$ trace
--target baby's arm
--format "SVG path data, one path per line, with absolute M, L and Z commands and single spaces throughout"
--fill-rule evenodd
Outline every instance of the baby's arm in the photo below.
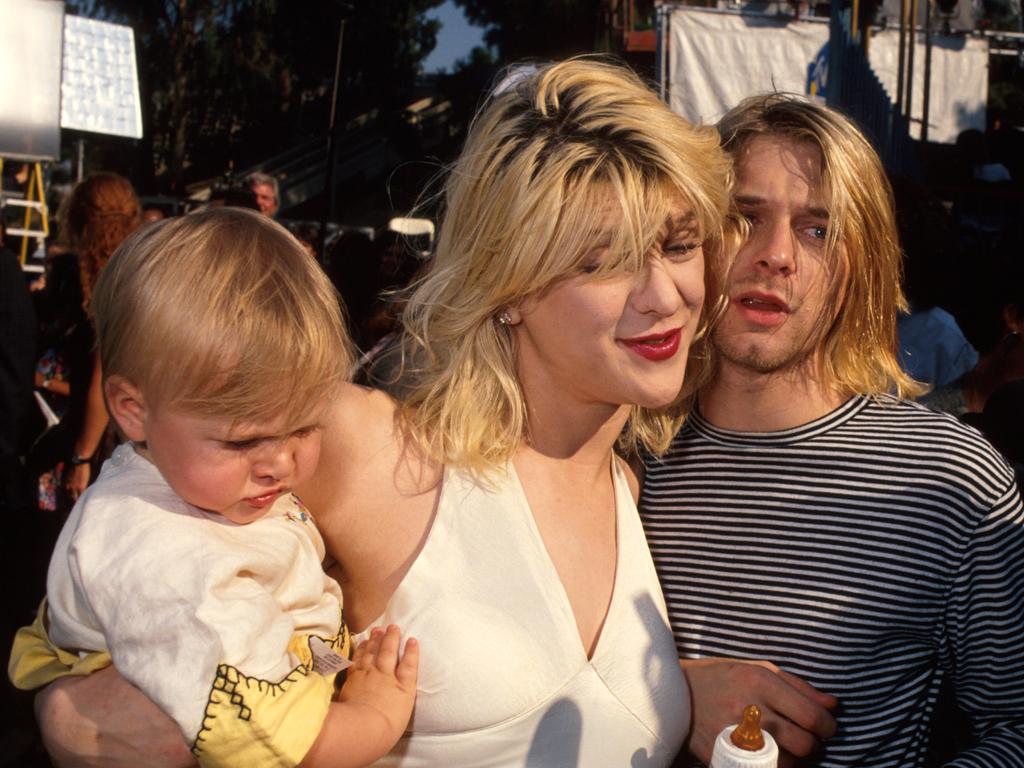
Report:
M 411 716 L 415 696 L 419 654 L 418 642 L 412 638 L 407 639 L 404 653 L 399 661 L 399 628 L 391 624 L 386 630 L 374 628 L 369 639 L 360 644 L 356 650 L 338 701 L 332 703 L 317 739 L 301 763 L 301 768 L 351 768 L 368 765 L 386 754 L 402 735 Z

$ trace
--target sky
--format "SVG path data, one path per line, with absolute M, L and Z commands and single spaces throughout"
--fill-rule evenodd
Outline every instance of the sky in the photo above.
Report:
M 424 62 L 424 72 L 431 73 L 444 69 L 450 71 L 457 60 L 466 57 L 474 46 L 483 44 L 483 29 L 469 24 L 460 8 L 451 0 L 446 0 L 443 5 L 427 13 L 427 17 L 439 19 L 442 24 L 437 36 L 437 45 Z

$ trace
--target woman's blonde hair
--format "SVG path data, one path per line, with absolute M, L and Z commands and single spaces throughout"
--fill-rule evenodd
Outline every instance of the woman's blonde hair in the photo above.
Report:
M 892 190 L 878 155 L 854 123 L 838 111 L 793 94 L 773 93 L 749 97 L 726 114 L 718 124 L 724 148 L 736 159 L 756 137 L 809 143 L 821 152 L 823 194 L 829 215 L 825 253 L 832 267 L 827 306 L 835 307 L 834 313 L 823 315 L 812 346 L 822 349 L 822 378 L 846 394 L 878 395 L 891 392 L 900 397 L 914 397 L 925 389 L 901 370 L 897 357 L 896 310 L 908 308 L 901 286 L 902 256 L 898 239 Z
M 713 129 L 695 127 L 669 110 L 636 75 L 618 66 L 589 58 L 518 70 L 494 91 L 475 118 L 462 154 L 450 170 L 445 191 L 445 210 L 432 267 L 412 293 L 404 314 L 404 374 L 401 418 L 419 445 L 437 460 L 483 472 L 507 462 L 527 432 L 526 406 L 516 375 L 514 334 L 495 320 L 499 312 L 577 272 L 613 204 L 622 219 L 603 269 L 639 269 L 652 252 L 673 204 L 683 200 L 704 240 L 709 297 L 719 295 L 722 274 L 722 218 L 727 209 L 730 166 Z M 658 412 L 635 406 L 621 444 L 628 450 L 640 443 L 653 452 L 663 452 L 685 415 L 684 400 L 703 377 L 707 357 L 701 340 L 691 353 L 685 388 L 674 407 Z
M 333 286 L 313 259 L 286 229 L 258 213 L 238 208 L 214 208 L 153 224 L 136 232 L 115 252 L 96 285 L 93 302 L 103 376 L 122 375 L 137 385 L 148 400 L 180 406 L 198 414 L 242 422 L 281 417 L 292 423 L 307 417 L 311 407 L 332 396 L 351 368 L 352 349 L 343 324 L 339 300 Z
M 89 175 L 77 184 L 61 204 L 58 214 L 61 240 L 74 251 L 78 258 L 84 309 L 89 310 L 93 290 L 99 274 L 115 250 L 141 224 L 141 209 L 133 187 L 128 180 L 114 173 L 102 172 Z

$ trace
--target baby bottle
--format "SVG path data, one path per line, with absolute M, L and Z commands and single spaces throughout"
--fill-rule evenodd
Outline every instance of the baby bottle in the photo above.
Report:
M 709 768 L 777 768 L 779 749 L 771 735 L 760 728 L 760 710 L 756 705 L 750 705 L 744 709 L 741 721 L 738 725 L 725 728 L 717 737 Z

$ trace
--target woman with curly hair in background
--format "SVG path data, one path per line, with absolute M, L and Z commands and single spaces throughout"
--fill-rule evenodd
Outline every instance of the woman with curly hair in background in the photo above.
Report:
M 89 308 L 93 288 L 100 272 L 116 248 L 141 222 L 140 205 L 131 184 L 121 176 L 111 173 L 95 173 L 80 182 L 62 204 L 58 215 L 61 239 L 69 250 L 55 257 L 50 265 L 47 286 L 50 307 L 44 318 L 44 325 L 56 347 L 61 350 L 67 378 L 67 410 L 54 434 L 48 440 L 49 448 L 45 450 L 52 473 L 50 498 L 41 498 L 41 506 L 65 513 L 85 489 L 111 447 L 103 445 L 108 421 L 100 386 L 101 378 Z M 36 382 L 44 389 L 53 386 L 48 379 Z M 62 487 L 66 499 L 61 503 L 59 491 Z M 48 482 L 41 480 L 41 496 Z

